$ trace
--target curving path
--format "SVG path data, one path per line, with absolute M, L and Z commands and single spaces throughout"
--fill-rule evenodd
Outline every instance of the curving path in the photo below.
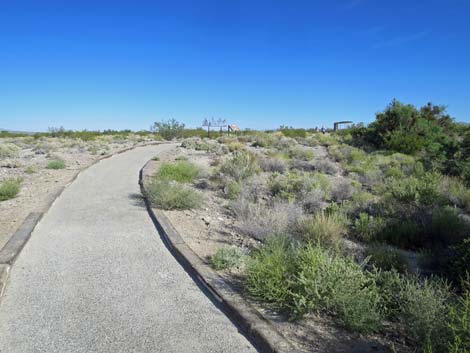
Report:
M 144 207 L 135 196 L 139 194 L 138 173 L 143 164 L 157 153 L 170 149 L 171 144 L 138 148 L 102 161 L 83 172 L 74 183 L 67 188 L 40 222 L 12 269 L 5 295 L 0 305 L 0 353 L 57 352 L 143 353 L 150 352 L 255 352 L 254 348 L 221 311 L 204 295 L 165 247 Z

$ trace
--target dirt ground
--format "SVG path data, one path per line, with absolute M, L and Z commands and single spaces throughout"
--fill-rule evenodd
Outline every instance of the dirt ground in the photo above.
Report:
M 9 178 L 23 178 L 19 194 L 15 198 L 0 202 L 0 249 L 4 246 L 11 236 L 22 223 L 29 213 L 42 211 L 54 194 L 62 187 L 66 185 L 73 179 L 75 175 L 101 157 L 115 153 L 126 148 L 147 142 L 138 138 L 118 139 L 107 136 L 98 140 L 86 142 L 75 139 L 47 138 L 35 139 L 29 137 L 19 138 L 0 138 L 0 145 L 17 146 L 18 150 L 15 156 L 8 158 L 0 158 L 0 182 Z M 46 168 L 49 160 L 64 160 L 66 168 L 55 170 Z
M 202 209 L 179 211 L 165 211 L 165 213 L 186 242 L 200 258 L 210 266 L 210 257 L 221 247 L 234 245 L 248 251 L 259 245 L 258 241 L 237 232 L 236 219 L 231 215 L 226 206 L 228 201 L 215 191 L 205 186 L 213 168 L 214 160 L 220 157 L 210 153 L 177 147 L 175 151 L 161 155 L 159 161 L 153 161 L 149 167 L 156 171 L 163 162 L 186 158 L 203 169 L 201 178 L 195 185 L 205 196 L 205 205 Z M 292 322 L 278 313 L 272 311 L 256 302 L 250 301 L 252 305 L 274 324 L 282 334 L 292 342 L 299 352 L 326 352 L 343 353 L 393 352 L 386 346 L 391 344 L 383 336 L 379 337 L 372 336 L 362 337 L 356 334 L 352 334 L 334 325 L 333 320 L 327 317 L 316 315 L 310 315 L 300 321 Z M 243 292 L 239 279 L 240 269 L 220 271 L 218 272 L 236 291 Z

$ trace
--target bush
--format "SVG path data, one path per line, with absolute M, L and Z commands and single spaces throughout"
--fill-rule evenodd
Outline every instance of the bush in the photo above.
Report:
M 351 198 L 354 192 L 354 189 L 351 183 L 348 179 L 340 178 L 341 179 L 336 179 L 333 184 L 332 182 L 331 194 L 332 200 L 336 202 L 341 202 L 347 200 Z
M 217 250 L 215 254 L 211 258 L 211 262 L 213 266 L 216 270 L 221 270 L 228 269 L 236 267 L 240 267 L 243 263 L 245 256 L 246 256 L 243 250 L 237 247 L 225 247 Z
M 315 170 L 318 170 L 319 172 L 331 175 L 335 175 L 339 172 L 339 168 L 336 165 L 336 164 L 327 159 L 321 159 L 319 160 L 315 160 L 314 165 Z
M 313 150 L 308 148 L 304 147 L 295 146 L 288 149 L 287 154 L 289 158 L 302 160 L 307 161 L 309 161 L 313 159 L 315 155 L 314 154 Z
M 0 159 L 10 158 L 14 158 L 19 156 L 20 148 L 14 144 L 10 143 L 1 143 L 0 146 Z
M 201 207 L 203 203 L 203 195 L 199 192 L 183 184 L 180 184 L 174 181 L 164 180 L 153 180 L 148 186 L 148 191 L 152 204 L 156 207 L 167 210 L 180 209 L 192 209 Z
M 163 139 L 167 140 L 171 140 L 177 138 L 183 137 L 185 124 L 181 123 L 174 119 L 170 119 L 166 121 L 162 120 L 161 122 L 155 122 L 152 127 L 152 130 L 160 135 Z
M 441 281 L 435 280 L 403 279 L 400 288 L 399 297 L 400 309 L 399 307 L 398 319 L 402 324 L 401 329 L 403 335 L 410 338 L 414 343 L 414 345 L 419 347 L 426 352 L 444 352 L 446 348 L 446 344 L 449 330 L 447 326 L 449 307 L 449 301 L 452 297 L 448 287 Z
M 412 248 L 410 249 L 421 247 L 425 242 L 426 237 L 423 229 L 420 225 L 413 221 L 404 219 L 405 220 L 395 220 L 388 223 L 386 228 L 384 228 L 380 236 L 379 235 L 379 240 L 383 240 L 392 245 L 402 248 Z
M 434 206 L 440 204 L 442 200 L 441 195 L 439 191 L 439 187 L 441 179 L 441 175 L 436 173 L 426 173 L 420 177 L 412 176 L 405 179 L 392 178 L 386 179 L 385 188 L 386 192 L 399 202 L 416 206 Z
M 28 174 L 32 174 L 36 173 L 36 168 L 33 166 L 29 166 L 25 169 L 25 173 Z
M 307 133 L 305 129 L 297 129 L 290 127 L 281 126 L 280 130 L 284 136 L 292 138 L 300 137 L 301 138 L 305 138 L 307 135 Z
M 269 239 L 259 250 L 255 251 L 247 265 L 245 285 L 248 293 L 253 297 L 265 301 L 278 309 L 287 309 L 291 294 L 290 289 L 290 279 L 295 271 L 296 263 L 296 252 L 290 240 L 285 237 L 277 236 Z
M 390 246 L 376 243 L 368 246 L 366 250 L 366 255 L 369 256 L 369 263 L 373 265 L 382 270 L 389 271 L 394 269 L 401 273 L 411 272 L 411 267 L 407 257 L 399 250 Z
M 455 178 L 447 177 L 443 177 L 440 187 L 440 191 L 442 195 L 446 198 L 449 205 L 464 208 L 470 208 L 470 189 L 465 186 L 463 182 Z
M 222 173 L 232 177 L 237 181 L 240 181 L 259 172 L 259 166 L 255 155 L 251 153 L 247 152 L 236 152 L 232 158 L 223 163 L 220 169 Z
M 264 172 L 273 172 L 284 173 L 287 168 L 286 162 L 283 160 L 279 158 L 275 157 L 265 157 L 259 159 L 259 164 L 261 168 Z
M 464 236 L 466 236 L 469 230 L 469 226 L 467 222 L 459 216 L 458 210 L 450 207 L 446 207 L 444 208 L 438 209 L 433 212 L 429 233 L 430 237 L 426 242 L 433 246 L 446 246 L 458 243 L 463 240 Z
M 65 162 L 61 160 L 53 160 L 49 161 L 46 167 L 48 169 L 55 169 L 53 170 L 64 169 L 65 167 Z
M 293 300 L 294 312 L 298 317 L 314 310 L 325 309 L 333 311 L 338 317 L 339 323 L 352 331 L 366 333 L 377 331 L 381 324 L 382 314 L 380 310 L 380 297 L 372 277 L 363 271 L 363 267 L 352 260 L 332 255 L 318 246 L 309 245 L 299 251 L 298 260 L 298 272 L 293 290 Z
M 9 178 L 0 183 L 0 201 L 4 201 L 16 197 L 20 190 L 20 187 L 23 180 L 20 178 Z
M 241 198 L 231 205 L 237 219 L 238 227 L 242 233 L 259 240 L 265 240 L 270 237 L 285 233 L 290 228 L 295 224 L 302 214 L 302 210 L 296 205 L 284 202 L 276 202 L 271 206 L 258 202 L 254 203 Z
M 198 176 L 200 171 L 198 167 L 191 163 L 186 161 L 180 161 L 175 163 L 163 163 L 160 167 L 155 177 L 161 180 L 171 180 L 182 183 L 191 183 Z
M 458 285 L 465 276 L 467 272 L 470 272 L 470 238 L 468 238 L 463 240 L 460 244 L 455 245 L 450 248 L 450 255 L 444 270 L 448 278 Z
M 233 180 L 230 180 L 227 184 L 224 191 L 228 199 L 233 200 L 237 199 L 241 191 L 241 187 L 239 183 Z
M 376 241 L 381 232 L 385 228 L 386 224 L 385 220 L 381 217 L 377 216 L 377 217 L 370 216 L 369 214 L 362 212 L 358 215 L 360 216 L 354 222 L 354 232 L 357 238 L 363 241 L 367 242 Z
M 312 173 L 296 172 L 294 171 L 281 175 L 274 173 L 270 178 L 269 182 L 268 182 L 272 195 L 277 197 L 291 201 L 298 199 L 302 199 L 304 195 L 316 189 L 322 190 L 325 198 L 329 198 L 329 193 L 331 189 L 331 183 L 326 175 L 318 173 L 310 174 Z
M 342 237 L 347 231 L 344 219 L 337 213 L 327 214 L 324 212 L 320 212 L 311 217 L 305 218 L 299 222 L 296 228 L 296 233 L 309 243 L 332 246 L 336 248 L 339 247 L 339 244 Z
M 449 315 L 449 328 L 451 333 L 451 337 L 448 346 L 448 352 L 453 353 L 466 353 L 470 352 L 470 289 L 465 292 L 455 305 L 451 307 Z

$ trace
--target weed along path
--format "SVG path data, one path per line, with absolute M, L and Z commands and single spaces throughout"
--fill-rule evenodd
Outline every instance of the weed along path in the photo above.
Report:
M 256 352 L 253 347 L 231 322 L 203 293 L 165 247 L 139 197 L 138 172 L 145 162 L 158 153 L 168 151 L 173 145 L 161 145 L 138 148 L 102 161 L 83 172 L 74 183 L 67 188 L 37 226 L 11 271 L 8 285 L 0 305 L 0 353 L 57 352 L 143 353 L 148 352 Z

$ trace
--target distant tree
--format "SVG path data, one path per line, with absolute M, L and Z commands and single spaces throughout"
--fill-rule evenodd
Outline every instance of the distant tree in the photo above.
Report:
M 179 122 L 175 119 L 170 119 L 168 120 L 163 120 L 159 122 L 155 122 L 151 128 L 152 131 L 162 136 L 166 140 L 171 140 L 177 138 L 182 137 L 184 133 L 185 124 Z

